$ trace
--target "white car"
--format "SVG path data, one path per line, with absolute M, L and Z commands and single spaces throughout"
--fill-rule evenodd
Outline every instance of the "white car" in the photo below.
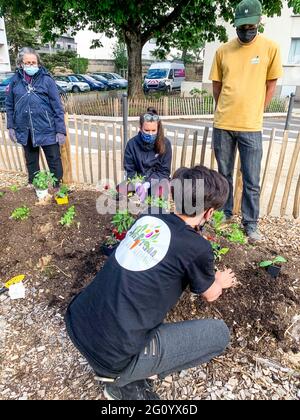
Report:
M 56 84 L 62 89 L 66 92 L 70 92 L 72 87 L 70 83 L 59 80 L 55 80 Z
M 79 92 L 85 92 L 90 91 L 90 87 L 88 83 L 79 81 L 75 76 L 69 75 L 71 76 L 54 76 L 55 81 L 58 82 L 64 82 L 68 84 L 68 92 L 78 93 Z

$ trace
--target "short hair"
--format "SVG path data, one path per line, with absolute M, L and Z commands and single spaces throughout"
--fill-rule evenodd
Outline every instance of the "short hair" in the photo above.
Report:
M 189 214 L 185 212 L 185 205 L 184 201 L 187 196 L 191 197 L 192 201 L 192 206 L 196 208 L 197 200 L 197 193 L 200 194 L 197 190 L 197 180 L 203 180 L 204 184 L 204 202 L 202 207 L 204 211 L 212 208 L 216 210 L 222 208 L 228 199 L 229 193 L 229 184 L 225 177 L 213 170 L 201 165 L 190 168 L 182 167 L 175 171 L 172 180 L 180 181 L 182 188 L 185 188 L 184 193 L 179 195 L 180 199 L 174 192 L 174 186 L 171 187 L 172 198 L 175 200 L 175 208 L 181 211 L 181 214 L 187 215 L 192 217 L 197 216 L 196 212 L 193 214 Z M 184 180 L 191 180 L 191 183 L 185 183 Z M 190 191 L 186 191 L 187 188 Z
M 38 64 L 39 66 L 41 63 L 40 57 L 39 55 L 36 51 L 36 50 L 30 47 L 23 47 L 18 53 L 16 63 L 17 67 L 21 67 L 23 60 L 25 54 L 32 54 L 36 56 Z

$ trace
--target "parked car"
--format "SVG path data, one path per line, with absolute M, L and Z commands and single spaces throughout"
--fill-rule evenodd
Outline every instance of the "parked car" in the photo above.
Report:
M 113 90 L 118 88 L 118 85 L 116 85 L 116 81 L 114 80 L 109 80 L 99 74 L 95 73 L 91 73 L 90 76 L 104 84 L 106 88 L 106 90 Z
M 5 112 L 5 105 L 6 93 L 7 95 L 9 85 L 14 73 L 12 73 L 11 76 L 1 80 L 0 83 L 0 112 Z
M 70 92 L 72 87 L 70 83 L 68 82 L 57 80 L 55 80 L 57 87 L 58 85 L 59 91 L 60 89 L 63 90 L 65 92 Z
M 114 81 L 117 88 L 127 88 L 128 86 L 128 81 L 121 76 L 115 73 L 105 72 L 97 72 L 94 74 L 98 74 L 104 77 L 110 81 Z
M 54 80 L 58 81 L 67 82 L 69 85 L 69 91 L 74 92 L 72 93 L 85 92 L 90 91 L 90 87 L 86 82 L 82 82 L 78 80 L 75 76 L 71 75 L 67 75 L 65 76 L 54 76 Z
M 90 90 L 94 90 L 101 91 L 106 90 L 106 88 L 105 84 L 89 75 L 77 74 L 71 75 L 74 76 L 81 82 L 85 82 L 90 86 Z
M 165 91 L 180 90 L 182 82 L 185 80 L 185 68 L 183 63 L 173 62 L 165 61 L 167 62 L 158 62 L 151 64 L 150 68 L 149 68 L 144 80 L 143 87 L 144 92 L 147 93 L 153 91 Z

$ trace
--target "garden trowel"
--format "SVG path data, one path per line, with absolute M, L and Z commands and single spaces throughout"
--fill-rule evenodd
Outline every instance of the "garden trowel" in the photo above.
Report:
M 12 278 L 3 285 L 5 286 L 0 289 L 0 294 L 1 294 L 9 290 L 9 287 L 14 284 L 20 283 L 25 277 L 25 275 L 19 275 Z

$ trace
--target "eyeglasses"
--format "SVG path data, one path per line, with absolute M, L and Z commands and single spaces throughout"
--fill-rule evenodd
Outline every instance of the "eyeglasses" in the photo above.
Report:
M 144 122 L 145 121 L 147 122 L 156 121 L 154 122 L 159 121 L 159 116 L 155 114 L 147 114 L 149 113 L 143 115 Z

